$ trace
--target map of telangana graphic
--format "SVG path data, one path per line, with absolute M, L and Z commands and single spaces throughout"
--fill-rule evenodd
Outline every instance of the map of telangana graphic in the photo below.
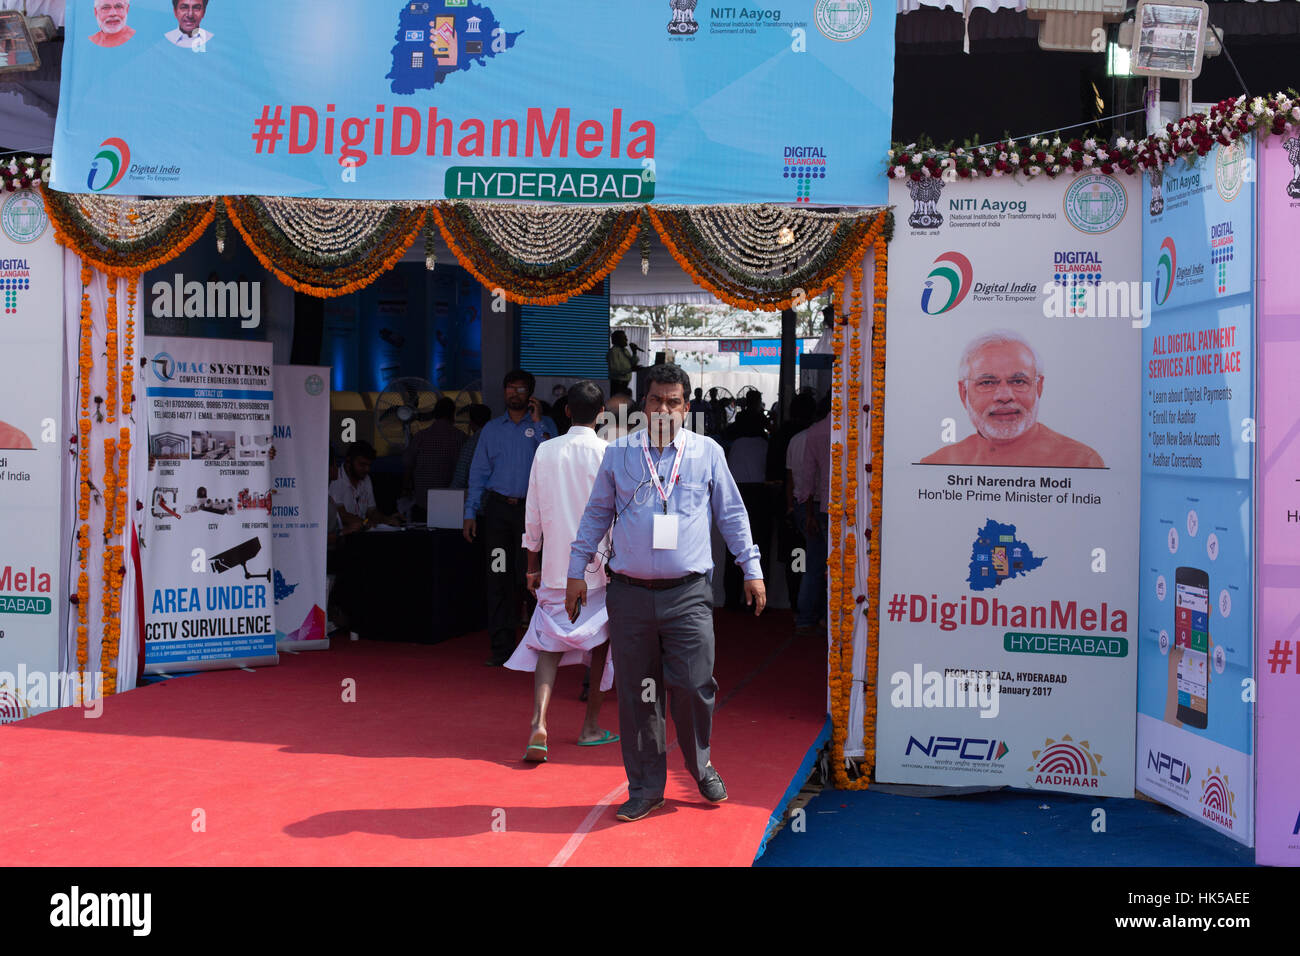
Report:
M 501 28 L 490 8 L 467 0 L 418 0 L 403 5 L 392 51 L 392 69 L 386 78 L 392 80 L 391 90 L 397 94 L 411 94 L 420 89 L 432 89 L 454 72 L 468 70 L 475 63 L 486 67 L 487 59 L 513 47 L 522 32 L 508 33 Z
M 288 584 L 283 577 L 279 570 L 274 570 L 274 600 L 276 605 L 291 595 L 297 588 L 299 584 Z
M 1035 556 L 1029 546 L 1016 538 L 1016 527 L 988 519 L 973 543 L 968 582 L 972 589 L 978 591 L 991 589 L 1011 578 L 1024 575 L 1040 566 L 1047 558 Z

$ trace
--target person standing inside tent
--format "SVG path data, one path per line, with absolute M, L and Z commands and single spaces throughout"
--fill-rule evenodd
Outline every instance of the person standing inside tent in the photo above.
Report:
M 469 405 L 466 411 L 469 419 L 469 433 L 459 453 L 453 478 L 450 487 L 463 490 L 468 489 L 470 469 L 482 430 L 492 418 L 491 411 L 487 405 L 477 403 Z
M 607 364 L 610 381 L 610 394 L 613 395 L 624 390 L 630 390 L 630 383 L 633 372 L 639 365 L 629 350 L 626 332 L 619 329 L 611 333 L 612 346 L 607 353 Z
M 664 804 L 667 767 L 664 698 L 667 693 L 686 767 L 706 800 L 715 804 L 727 800 L 727 791 L 711 760 L 710 742 L 715 698 L 711 526 L 715 521 L 737 563 L 744 568 L 746 598 L 758 615 L 766 604 L 765 587 L 744 504 L 717 442 L 683 427 L 691 388 L 688 374 L 675 364 L 660 364 L 649 370 L 645 403 L 650 427 L 620 439 L 607 449 L 570 552 L 565 610 L 576 619 L 589 599 L 586 572 L 607 533 L 612 535 L 606 605 L 608 610 L 624 762 L 631 798 L 616 811 L 619 821 L 637 821 Z
M 528 557 L 527 584 L 538 600 L 527 633 L 505 666 L 511 669 L 535 672 L 533 726 L 524 759 L 535 763 L 548 759 L 547 711 L 559 666 L 588 663 L 600 678 L 599 689 L 588 696 L 586 715 L 577 745 L 592 746 L 618 741 L 618 736 L 600 728 L 598 721 L 604 694 L 612 686 L 613 670 L 608 655 L 608 621 L 605 604 L 606 580 L 601 553 L 585 572 L 589 598 L 576 621 L 569 619 L 565 604 L 570 548 L 607 447 L 593 429 L 604 405 L 600 386 L 585 380 L 568 389 L 566 406 L 572 425 L 565 434 L 538 447 L 529 476 L 523 545 Z
M 540 400 L 534 396 L 535 377 L 525 370 L 513 370 L 503 380 L 507 413 L 489 422 L 483 429 L 474 454 L 464 509 L 463 534 L 471 544 L 479 534 L 479 515 L 482 511 L 482 536 L 488 562 L 486 586 L 491 647 L 486 666 L 503 666 L 518 643 L 521 605 L 525 592 L 520 549 L 524 531 L 525 501 L 532 462 L 539 445 L 559 432 L 553 422 L 542 414 Z
M 404 455 L 405 477 L 405 488 L 413 497 L 416 516 L 425 516 L 429 490 L 450 488 L 461 449 L 466 440 L 465 434 L 455 427 L 455 402 L 445 395 L 434 404 L 432 424 L 414 435 Z

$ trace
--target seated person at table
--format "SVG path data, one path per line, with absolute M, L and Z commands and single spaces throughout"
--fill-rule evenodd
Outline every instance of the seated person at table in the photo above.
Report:
M 380 524 L 396 526 L 403 524 L 401 517 L 382 514 L 377 507 L 372 484 L 369 475 L 371 465 L 376 455 L 374 448 L 368 442 L 360 441 L 348 446 L 342 474 L 329 487 L 329 496 L 337 506 L 344 533 L 366 528 Z

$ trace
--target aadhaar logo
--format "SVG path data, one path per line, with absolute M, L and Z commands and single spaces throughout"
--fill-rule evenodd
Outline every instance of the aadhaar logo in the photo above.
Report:
M 968 258 L 961 253 L 950 251 L 942 254 L 934 261 L 934 267 L 926 278 L 921 298 L 921 311 L 928 315 L 938 315 L 946 313 L 960 304 L 969 292 L 973 283 L 973 268 Z
M 1213 771 L 1207 770 L 1207 777 L 1202 780 L 1201 804 L 1203 817 L 1211 822 L 1229 830 L 1234 829 L 1235 813 L 1233 806 L 1236 797 L 1229 785 L 1228 777 L 1216 766 Z
M 1043 748 L 1032 752 L 1034 762 L 1027 770 L 1035 772 L 1034 786 L 1070 787 L 1090 789 L 1097 789 L 1100 782 L 1099 778 L 1106 775 L 1100 768 L 1102 755 L 1092 752 L 1088 741 L 1074 742 L 1068 733 L 1059 741 L 1047 737 Z
M 112 137 L 101 143 L 101 150 L 92 161 L 86 187 L 93 192 L 102 192 L 118 185 L 130 167 L 130 149 L 123 139 Z M 101 185 L 95 185 L 98 179 Z
M 1163 305 L 1170 297 L 1176 272 L 1177 260 L 1175 243 L 1171 237 L 1165 237 L 1161 244 L 1157 265 L 1155 300 L 1157 304 Z

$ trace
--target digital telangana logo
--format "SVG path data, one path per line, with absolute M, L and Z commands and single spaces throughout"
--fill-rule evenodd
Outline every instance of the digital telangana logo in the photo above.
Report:
M 1059 742 L 1047 737 L 1043 748 L 1032 752 L 1034 762 L 1027 770 L 1035 772 L 1034 786 L 1069 787 L 1095 789 L 1099 787 L 1100 777 L 1107 775 L 1100 768 L 1102 755 L 1092 752 L 1088 741 L 1073 742 L 1071 736 L 1067 734 Z
M 950 311 L 962 302 L 971 289 L 973 282 L 973 268 L 968 258 L 961 253 L 950 251 L 942 254 L 934 260 L 934 267 L 926 278 L 921 298 L 921 310 L 928 315 L 939 315 Z M 943 300 L 946 291 L 947 299 Z
M 1159 305 L 1166 304 L 1171 294 L 1177 266 L 1177 257 L 1175 243 L 1171 237 L 1165 237 L 1160 246 L 1156 269 L 1155 302 Z
M 1235 795 L 1229 784 L 1228 776 L 1216 766 L 1213 771 L 1207 770 L 1207 776 L 1202 781 L 1201 810 L 1204 818 L 1226 829 L 1233 830 L 1235 819 Z
M 101 192 L 117 186 L 121 181 L 130 167 L 130 149 L 123 139 L 112 137 L 101 143 L 101 149 L 92 162 L 87 181 L 87 188 L 94 192 Z

